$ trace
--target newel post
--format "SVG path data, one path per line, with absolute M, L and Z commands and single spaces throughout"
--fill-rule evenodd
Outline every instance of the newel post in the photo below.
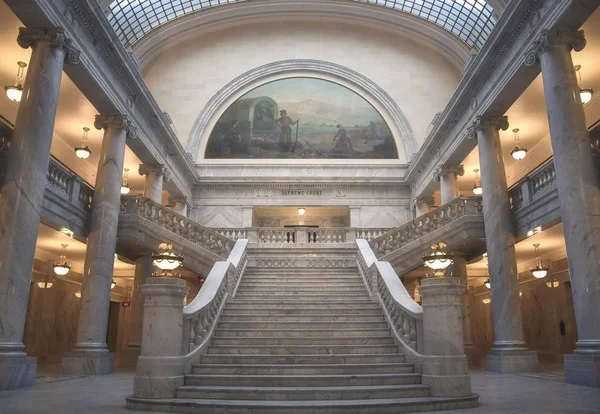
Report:
M 422 383 L 431 387 L 431 396 L 438 397 L 450 397 L 467 396 L 471 394 L 471 384 L 467 360 L 464 350 L 462 318 L 462 297 L 464 289 L 458 278 L 450 277 L 437 277 L 422 280 L 419 291 L 423 299 L 423 329 L 424 353 Z
M 183 315 L 184 299 L 188 291 L 185 280 L 181 279 L 164 277 L 151 277 L 141 288 L 143 299 L 143 327 L 141 349 L 141 355 L 138 359 L 136 374 L 134 378 L 134 387 L 133 396 L 139 398 L 175 398 L 177 387 L 184 384 L 184 358 L 173 358 L 182 356 L 183 324 Z

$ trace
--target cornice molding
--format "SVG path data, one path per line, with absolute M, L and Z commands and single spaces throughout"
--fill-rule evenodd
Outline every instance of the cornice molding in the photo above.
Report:
M 351 25 L 365 25 L 377 30 L 386 30 L 403 37 L 408 37 L 431 47 L 441 54 L 458 69 L 462 71 L 470 55 L 470 47 L 456 36 L 442 27 L 417 16 L 388 7 L 356 1 L 292 0 L 254 0 L 220 5 L 195 12 L 170 21 L 147 33 L 133 45 L 133 50 L 139 58 L 143 69 L 165 50 L 200 34 L 246 24 L 262 23 L 272 21 L 287 21 L 304 19 L 308 21 L 353 23 Z
M 408 121 L 397 104 L 390 95 L 368 78 L 355 71 L 340 65 L 324 61 L 295 59 L 275 62 L 257 67 L 239 76 L 220 89 L 208 102 L 198 116 L 191 130 L 186 146 L 186 151 L 193 155 L 199 155 L 201 144 L 205 145 L 210 133 L 209 129 L 216 118 L 225 110 L 225 106 L 242 89 L 260 82 L 265 82 L 271 77 L 280 77 L 287 73 L 296 77 L 302 74 L 310 75 L 321 74 L 332 76 L 353 85 L 356 89 L 363 90 L 381 105 L 386 112 L 387 118 L 391 120 L 402 136 L 396 138 L 396 144 L 403 143 L 406 160 L 411 158 L 418 148 L 418 144 Z
M 193 190 L 212 189 L 292 189 L 310 190 L 343 189 L 370 189 L 374 188 L 381 189 L 392 189 L 409 190 L 408 184 L 402 183 L 318 183 L 296 182 L 292 183 L 276 182 L 260 182 L 238 183 L 218 183 L 213 182 L 209 183 L 198 183 L 193 186 Z

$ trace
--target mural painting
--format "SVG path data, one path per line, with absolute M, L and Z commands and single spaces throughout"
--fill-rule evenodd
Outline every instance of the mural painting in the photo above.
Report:
M 246 158 L 269 159 L 278 158 L 398 159 L 396 145 L 390 129 L 377 110 L 358 94 L 336 83 L 312 78 L 290 78 L 271 82 L 256 88 L 238 99 L 221 116 L 210 135 L 204 158 Z

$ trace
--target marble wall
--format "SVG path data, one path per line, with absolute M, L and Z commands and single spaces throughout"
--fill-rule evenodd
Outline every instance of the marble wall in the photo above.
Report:
M 530 348 L 537 351 L 541 362 L 562 362 L 562 356 L 573 352 L 577 338 L 577 331 L 568 268 L 565 258 L 552 263 L 549 275 L 543 279 L 535 279 L 527 272 L 520 272 L 521 305 L 525 340 Z M 489 290 L 481 287 L 474 291 L 472 319 L 473 335 L 473 340 L 476 346 L 486 351 L 491 348 L 493 341 L 493 333 L 491 311 L 491 304 L 482 303 L 482 298 L 489 298 Z M 554 280 L 558 283 L 557 287 L 549 287 L 545 284 Z

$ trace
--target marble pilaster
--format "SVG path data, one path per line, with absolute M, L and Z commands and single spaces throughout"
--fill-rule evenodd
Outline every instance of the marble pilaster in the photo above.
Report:
M 143 303 L 141 291 L 141 287 L 147 283 L 148 278 L 152 276 L 154 269 L 152 262 L 152 256 L 148 254 L 138 258 L 135 262 L 134 279 L 133 294 L 131 304 L 131 314 L 129 328 L 129 342 L 126 349 L 121 354 L 120 360 L 122 365 L 134 367 L 140 354 L 142 335 L 143 307 Z
M 567 382 L 584 385 L 600 387 L 600 320 L 598 312 L 600 301 L 600 182 L 595 170 L 592 150 L 583 107 L 580 98 L 578 84 L 570 50 L 581 51 L 586 43 L 583 31 L 564 30 L 545 31 L 526 56 L 526 63 L 532 65 L 539 62 L 541 66 L 554 160 L 557 186 L 561 204 L 561 213 L 567 252 L 577 326 L 578 338 L 574 355 L 565 355 L 565 378 Z
M 434 202 L 433 197 L 429 196 L 425 196 L 421 197 L 417 197 L 412 200 L 411 205 L 412 208 L 415 212 L 415 217 L 417 218 L 423 215 L 429 213 L 430 209 Z
M 140 175 L 146 175 L 143 195 L 158 203 L 162 203 L 162 198 L 163 182 L 166 177 L 168 180 L 168 172 L 163 164 L 140 164 L 138 171 Z
M 179 214 L 184 215 L 182 216 L 187 216 L 188 212 L 189 205 L 190 203 L 188 197 L 184 196 L 179 196 L 181 197 L 176 197 L 171 200 L 171 202 L 173 205 L 173 210 Z
M 423 300 L 423 330 L 424 351 L 422 383 L 429 386 L 432 397 L 451 397 L 466 396 L 471 394 L 471 383 L 467 360 L 464 354 L 464 344 L 462 322 L 462 296 L 464 292 L 464 288 L 456 277 L 440 277 L 438 278 L 427 278 L 421 281 L 421 286 L 419 290 Z
M 110 298 L 118 222 L 120 196 L 126 139 L 135 137 L 136 131 L 126 116 L 118 114 L 96 116 L 94 125 L 98 129 L 104 129 L 104 135 L 98 168 L 92 208 L 90 229 L 88 237 L 82 287 L 81 308 L 78 326 L 77 341 L 72 352 L 65 355 L 62 360 L 63 373 L 74 375 L 95 375 L 111 373 L 114 367 L 114 354 L 109 352 L 106 343 Z
M 458 177 L 464 175 L 464 165 L 451 165 L 446 164 L 438 166 L 434 175 L 434 180 L 440 183 L 441 200 L 441 204 L 445 204 L 452 201 L 458 197 L 459 197 Z
M 0 195 L 0 391 L 35 384 L 36 359 L 28 357 L 24 352 L 23 337 L 31 277 L 49 160 L 63 66 L 66 61 L 75 64 L 79 62 L 79 52 L 73 48 L 70 40 L 66 38 L 61 28 L 20 28 L 17 43 L 24 48 L 33 48 L 23 88 L 22 98 L 17 113 L 14 132 L 7 159 L 5 182 Z
M 176 396 L 176 388 L 184 384 L 184 366 L 185 362 L 175 357 L 182 356 L 183 324 L 183 302 L 188 292 L 185 280 L 175 278 L 151 277 L 141 289 L 144 311 L 141 355 L 138 361 L 136 375 L 134 379 L 134 387 L 133 396 L 141 398 L 172 398 Z
M 487 354 L 486 363 L 488 370 L 499 372 L 524 372 L 538 369 L 537 353 L 528 350 L 524 341 L 522 317 L 519 296 L 519 285 L 512 220 L 507 189 L 507 183 L 502 153 L 499 131 L 508 129 L 508 118 L 501 116 L 479 116 L 469 129 L 469 135 L 477 138 L 481 171 L 481 181 L 483 190 L 484 220 L 491 286 L 492 309 L 494 332 L 494 343 L 491 351 Z

